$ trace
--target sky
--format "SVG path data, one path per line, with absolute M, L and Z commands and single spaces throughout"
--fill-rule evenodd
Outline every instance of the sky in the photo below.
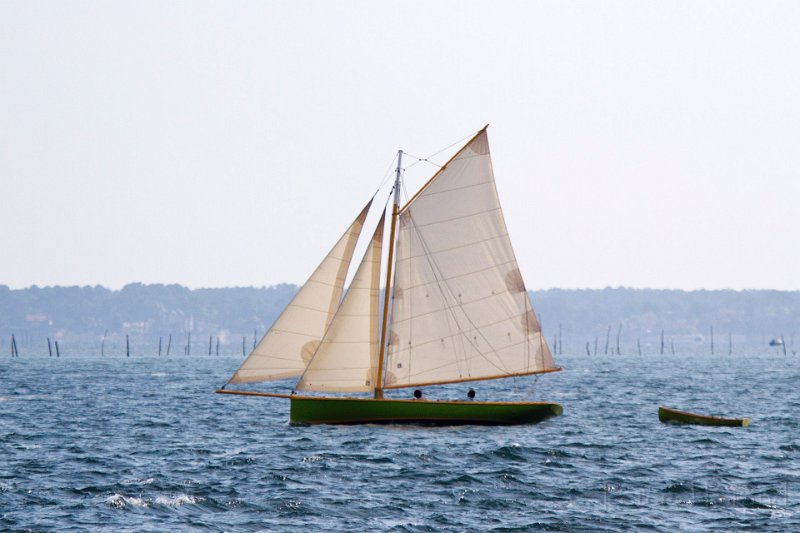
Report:
M 0 283 L 12 287 L 99 284 L 116 290 L 129 283 L 177 283 L 194 288 L 302 283 L 386 177 L 398 148 L 424 159 L 487 125 L 498 190 L 519 265 L 529 289 L 626 287 L 686 289 L 800 289 L 800 2 L 690 1 L 444 1 L 84 2 L 0 1 L 0 189 L 2 196 Z M 406 188 L 414 190 L 435 171 L 435 166 L 406 157 Z

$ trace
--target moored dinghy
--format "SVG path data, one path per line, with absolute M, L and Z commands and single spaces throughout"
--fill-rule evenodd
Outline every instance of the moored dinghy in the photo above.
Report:
M 749 418 L 726 418 L 722 417 L 705 415 L 672 409 L 664 406 L 659 406 L 658 414 L 660 422 L 667 423 L 714 426 L 741 427 L 747 427 L 750 421 Z
M 496 190 L 485 127 L 452 157 L 402 208 L 400 202 L 403 151 L 398 153 L 388 244 L 384 304 L 381 310 L 379 295 L 385 210 L 350 285 L 342 299 L 345 276 L 370 205 L 368 204 L 228 382 L 229 385 L 299 377 L 291 394 L 277 394 L 221 388 L 218 393 L 279 397 L 291 400 L 290 423 L 306 424 L 409 423 L 438 424 L 529 424 L 561 413 L 561 405 L 545 402 L 426 401 L 384 397 L 384 391 L 461 382 L 510 378 L 558 371 L 543 335 L 515 258 Z M 324 397 L 308 393 L 336 394 Z

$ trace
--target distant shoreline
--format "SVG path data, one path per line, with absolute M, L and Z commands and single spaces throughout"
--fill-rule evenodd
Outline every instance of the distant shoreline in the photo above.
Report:
M 12 289 L 0 284 L 0 349 L 7 352 L 12 333 L 21 345 L 47 349 L 46 338 L 59 339 L 64 343 L 99 344 L 104 337 L 109 344 L 125 342 L 126 334 L 130 342 L 156 347 L 160 337 L 163 345 L 172 334 L 175 345 L 171 349 L 181 349 L 188 342 L 195 350 L 216 352 L 217 341 L 226 350 L 246 351 L 254 339 L 262 336 L 296 292 L 297 286 L 286 283 L 268 287 L 246 287 L 191 289 L 175 284 L 146 285 L 135 282 L 115 291 L 101 287 L 30 287 L 26 289 Z M 742 346 L 764 346 L 772 340 L 783 338 L 789 350 L 800 344 L 800 291 L 756 290 L 697 290 L 608 288 L 604 289 L 553 289 L 529 291 L 552 351 L 560 352 L 615 353 L 619 339 L 620 351 L 630 353 L 655 349 L 664 351 L 684 347 L 712 346 L 720 353 Z

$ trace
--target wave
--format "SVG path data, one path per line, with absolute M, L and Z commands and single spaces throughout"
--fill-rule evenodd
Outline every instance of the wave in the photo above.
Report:
M 105 503 L 111 507 L 118 508 L 146 508 L 154 506 L 175 507 L 179 507 L 183 505 L 190 505 L 202 502 L 205 498 L 184 494 L 180 494 L 172 496 L 167 496 L 159 495 L 151 498 L 128 496 L 116 493 L 106 498 Z

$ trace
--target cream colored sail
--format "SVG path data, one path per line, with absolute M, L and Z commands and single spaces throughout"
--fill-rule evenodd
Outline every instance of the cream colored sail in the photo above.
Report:
M 313 356 L 340 303 L 348 268 L 372 200 L 366 206 L 328 254 L 228 382 L 233 383 L 254 382 L 300 376 Z
M 384 388 L 395 388 L 452 382 L 500 378 L 558 370 L 542 335 L 515 258 L 496 191 L 487 137 L 483 129 L 400 211 L 395 276 Z
M 379 329 L 378 325 L 380 268 L 385 210 L 353 280 L 319 347 L 296 386 L 296 390 L 307 390 L 331 392 L 349 392 L 372 391 L 376 385 L 379 341 L 378 337 Z

